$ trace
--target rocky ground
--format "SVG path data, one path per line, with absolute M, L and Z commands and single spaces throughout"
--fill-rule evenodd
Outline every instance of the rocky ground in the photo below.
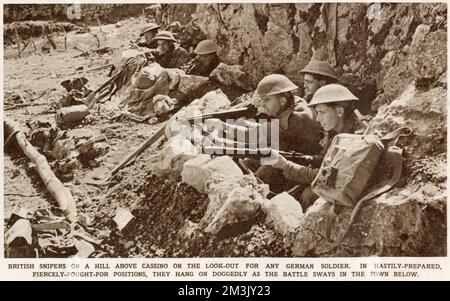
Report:
M 326 203 L 319 201 L 304 214 L 298 227 L 287 233 L 266 220 L 266 210 L 259 205 L 252 210 L 253 219 L 242 221 L 225 235 L 205 231 L 206 216 L 211 215 L 210 196 L 199 192 L 176 177 L 176 181 L 154 175 L 154 157 L 164 149 L 166 138 L 162 139 L 144 152 L 135 162 L 121 171 L 106 185 L 100 185 L 112 169 L 132 150 L 159 128 L 161 124 L 140 123 L 126 119 L 109 121 L 101 105 L 78 127 L 106 137 L 110 150 L 93 164 L 84 165 L 73 172 L 73 176 L 62 179 L 75 198 L 79 215 L 90 221 L 83 228 L 98 243 L 92 256 L 103 257 L 222 257 L 265 256 L 269 257 L 302 256 L 440 256 L 446 255 L 446 100 L 447 96 L 445 54 L 444 47 L 442 9 L 425 6 L 421 13 L 414 7 L 383 6 L 380 13 L 386 15 L 385 22 L 366 16 L 368 6 L 359 3 L 352 8 L 348 5 L 339 6 L 337 12 L 342 29 L 337 32 L 337 49 L 334 57 L 340 70 L 366 103 L 363 107 L 367 111 L 375 98 L 378 110 L 370 124 L 371 132 L 385 133 L 405 124 L 413 129 L 413 135 L 402 140 L 405 161 L 402 179 L 396 188 L 367 204 L 342 248 L 336 251 L 324 238 Z M 39 47 L 47 42 L 38 39 L 37 51 L 30 47 L 19 60 L 15 48 L 5 48 L 4 73 L 4 89 L 5 117 L 17 121 L 27 133 L 26 123 L 37 119 L 54 123 L 56 102 L 66 93 L 60 84 L 63 80 L 84 76 L 89 79 L 88 87 L 95 89 L 107 79 L 108 69 L 91 70 L 120 60 L 120 54 L 136 36 L 143 20 L 130 19 L 114 24 L 91 28 L 91 33 L 69 32 L 65 51 L 62 34 L 55 39 L 58 49 L 43 54 Z M 321 17 L 321 5 L 269 6 L 232 4 L 217 8 L 223 12 L 221 21 L 216 15 L 218 11 L 209 5 L 197 11 L 200 24 L 211 37 L 217 36 L 219 42 L 227 39 L 227 32 L 233 33 L 229 47 L 234 47 L 223 56 L 228 63 L 243 65 L 256 81 L 266 72 L 284 71 L 296 81 L 300 81 L 297 71 L 289 67 L 305 65 L 312 54 L 311 48 L 322 39 L 329 26 L 307 16 Z M 4 156 L 5 225 L 11 226 L 10 215 L 15 205 L 33 212 L 40 210 L 54 212 L 56 205 L 28 161 L 10 146 Z M 129 210 L 135 217 L 121 232 L 113 220 L 119 207 Z M 366 55 L 356 51 L 348 64 L 342 61 L 349 43 L 365 44 Z M 337 236 L 348 222 L 351 211 L 347 209 L 337 220 L 333 235 Z M 69 256 L 74 249 L 69 248 L 44 254 L 36 246 L 39 256 Z M 392 44 L 392 37 L 400 32 L 405 35 L 405 44 Z M 273 38 L 286 35 L 285 44 L 267 48 L 266 44 L 273 45 Z M 371 89 L 367 78 L 368 74 L 379 79 Z M 357 28 L 343 26 L 351 21 L 362 19 Z M 89 51 L 100 47 L 111 47 L 106 53 Z M 335 52 L 327 47 L 321 50 L 321 56 Z M 313 37 L 300 45 L 299 37 Z M 361 63 L 369 57 L 371 62 L 368 67 Z M 401 29 L 389 32 L 389 24 Z M 258 57 L 268 57 L 267 62 L 261 63 Z M 279 46 L 289 50 L 281 55 Z M 259 34 L 249 35 L 245 28 Z M 176 18 L 176 10 L 169 12 Z M 396 17 L 396 10 L 404 13 Z M 291 56 L 296 50 L 300 55 Z M 249 14 L 255 18 L 243 18 Z

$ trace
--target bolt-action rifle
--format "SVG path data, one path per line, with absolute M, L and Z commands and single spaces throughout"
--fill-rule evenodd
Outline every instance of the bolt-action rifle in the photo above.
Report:
M 245 107 L 237 109 L 228 110 L 212 113 L 193 116 L 189 117 L 180 118 L 177 120 L 183 120 L 187 121 L 192 124 L 197 120 L 203 120 L 215 118 L 224 121 L 228 119 L 249 118 L 253 118 L 257 116 L 257 108 L 253 105 L 249 105 Z
M 237 148 L 233 147 L 213 146 L 203 146 L 203 153 L 208 154 L 212 156 L 222 156 L 227 155 L 231 157 L 240 159 L 247 158 L 256 159 L 265 158 L 269 158 L 273 150 L 269 148 Z M 292 151 L 276 151 L 288 160 L 305 166 L 316 166 L 316 161 L 313 156 L 309 156 L 298 152 Z

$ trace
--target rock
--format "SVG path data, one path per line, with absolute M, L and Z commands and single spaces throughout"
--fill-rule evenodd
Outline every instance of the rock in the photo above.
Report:
M 377 114 L 369 124 L 369 133 L 376 133 L 385 134 L 402 126 L 407 126 L 411 129 L 413 134 L 406 138 L 402 138 L 404 142 L 407 162 L 409 164 L 424 156 L 444 152 L 446 151 L 446 131 L 441 127 L 446 124 L 447 116 L 446 108 L 447 90 L 442 87 L 437 87 L 425 92 L 418 91 L 412 82 L 403 92 L 399 97 L 393 100 L 391 104 L 380 108 Z
M 179 229 L 179 234 L 182 238 L 187 239 L 191 238 L 193 233 L 197 231 L 199 228 L 199 224 L 197 223 L 195 223 L 189 220 L 185 220 L 184 224 L 180 230 Z
M 180 92 L 187 95 L 188 94 L 197 89 L 208 82 L 208 77 L 199 76 L 193 75 L 181 74 L 179 79 L 179 83 L 177 89 Z
M 124 249 L 125 249 L 127 250 L 132 248 L 135 244 L 134 241 L 128 241 L 123 245 Z
M 206 93 L 204 96 L 191 102 L 188 106 L 184 107 L 178 111 L 175 115 L 170 118 L 165 129 L 165 136 L 169 138 L 182 133 L 191 133 L 191 128 L 189 122 L 180 120 L 178 119 L 183 118 L 187 118 L 204 114 L 207 114 L 230 108 L 230 102 L 226 95 L 219 89 L 216 90 Z M 185 135 L 185 137 L 189 137 L 189 135 Z
M 200 221 L 200 225 L 205 231 L 219 236 L 223 235 L 225 236 L 244 231 L 256 221 L 261 205 L 265 201 L 265 197 L 268 193 L 268 188 L 266 184 L 260 185 L 253 176 L 248 175 L 239 177 L 214 178 L 208 183 L 209 201 L 206 213 Z
M 243 175 L 242 171 L 230 157 L 226 156 L 221 156 L 213 159 L 208 155 L 204 154 L 198 156 L 195 158 L 186 162 L 183 167 L 183 170 L 181 174 L 183 182 L 195 188 L 199 193 L 207 193 L 207 180 L 217 177 L 229 177 L 227 176 L 239 177 Z
M 266 214 L 266 224 L 272 224 L 276 231 L 286 236 L 290 230 L 297 228 L 300 224 L 302 220 L 303 216 L 303 211 L 301 206 L 299 202 L 294 198 L 286 192 L 277 195 L 271 199 L 263 203 L 262 209 Z
M 12 244 L 16 239 L 20 238 L 24 239 L 27 244 L 30 245 L 32 244 L 32 229 L 30 221 L 27 219 L 18 219 L 14 224 L 5 234 L 5 244 L 8 245 Z
M 409 49 L 411 56 L 409 67 L 415 79 L 437 79 L 441 74 L 447 70 L 446 57 L 447 59 L 447 32 L 443 30 L 429 33 L 424 36 L 424 30 L 426 33 L 426 28 L 422 27 L 418 27 L 414 36 L 413 37 L 413 42 Z
M 122 208 L 117 208 L 116 213 L 113 219 L 113 220 L 116 224 L 119 231 L 122 231 L 130 222 L 134 217 L 129 210 Z
M 74 238 L 74 244 L 78 252 L 74 255 L 74 257 L 81 258 L 88 258 L 95 250 L 94 246 L 88 242 L 82 239 L 76 238 Z
M 234 85 L 241 88 L 246 91 L 251 91 L 255 88 L 253 85 L 251 77 L 246 73 L 242 71 L 242 66 L 238 65 L 228 65 L 224 63 L 220 63 L 211 73 L 209 77 L 217 81 L 221 84 L 225 86 L 229 86 Z
M 376 199 L 369 201 L 362 208 L 354 224 L 343 242 L 348 248 L 341 247 L 332 252 L 333 245 L 324 240 L 326 225 L 326 218 L 329 205 L 323 199 L 319 199 L 307 211 L 301 224 L 297 229 L 295 238 L 293 242 L 292 252 L 294 256 L 330 256 L 330 252 L 335 256 L 369 256 L 373 255 L 382 256 L 442 256 L 446 255 L 445 197 L 431 199 L 425 197 L 422 191 L 412 187 L 405 189 L 392 191 L 382 195 Z M 345 209 L 337 217 L 332 227 L 331 237 L 334 241 L 339 238 L 348 224 L 350 219 L 351 209 Z
M 193 101 L 190 105 L 198 107 L 202 114 L 207 114 L 230 108 L 230 102 L 227 96 L 219 89 L 215 90 L 207 93 L 202 97 Z
M 74 139 L 76 143 L 81 140 L 86 139 L 86 140 L 91 138 L 94 137 L 95 134 L 94 134 L 93 130 L 85 128 L 79 128 L 75 129 L 71 129 L 67 134 L 69 138 L 70 137 Z
M 69 156 L 74 149 L 75 149 L 75 145 L 73 139 L 69 138 L 65 139 L 60 139 L 55 142 L 52 152 L 52 156 L 57 160 L 61 160 Z
M 85 213 L 80 213 L 78 216 L 80 224 L 84 226 L 84 227 L 88 227 L 92 226 L 93 222 L 92 218 L 87 214 Z
M 194 147 L 190 141 L 186 139 L 181 135 L 177 135 L 177 136 L 170 138 L 167 142 L 165 146 L 158 154 L 149 159 L 152 161 L 151 168 L 152 172 L 156 175 L 166 178 L 170 180 L 177 180 L 182 172 L 184 163 L 189 160 L 197 156 L 198 152 L 197 148 Z

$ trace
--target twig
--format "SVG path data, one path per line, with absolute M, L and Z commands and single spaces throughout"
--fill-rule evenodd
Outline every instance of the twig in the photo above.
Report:
M 19 104 L 13 105 L 6 107 L 4 107 L 4 110 L 12 110 L 17 108 L 33 106 L 40 106 L 47 105 L 47 103 L 22 103 L 24 104 Z
M 64 26 L 63 25 L 64 33 L 65 33 L 64 38 L 64 49 L 66 52 L 67 48 L 67 32 Z
M 30 43 L 32 41 L 29 40 L 22 49 L 21 52 L 23 53 Z
M 37 51 L 37 48 L 35 44 L 34 39 L 33 37 L 29 38 L 31 39 L 31 42 L 34 48 L 34 51 Z
M 98 16 L 96 16 L 97 21 L 100 29 L 100 32 L 104 32 L 102 30 L 102 25 Z
M 18 33 L 17 28 L 15 28 L 16 43 L 18 48 L 18 55 L 20 59 L 21 57 L 21 51 L 20 42 L 21 40 Z
M 34 194 L 28 195 L 20 193 L 4 193 L 5 196 L 16 196 L 29 197 L 33 197 L 41 195 L 39 194 Z

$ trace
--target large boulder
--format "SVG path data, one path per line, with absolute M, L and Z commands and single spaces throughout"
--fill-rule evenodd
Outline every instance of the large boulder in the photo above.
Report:
M 271 199 L 264 202 L 262 208 L 266 215 L 266 223 L 273 226 L 275 230 L 284 235 L 288 234 L 290 230 L 297 228 L 300 224 L 303 218 L 303 211 L 301 206 L 299 202 L 294 198 L 286 192 L 277 195 Z
M 248 92 L 254 90 L 256 83 L 253 83 L 252 78 L 246 73 L 242 70 L 242 66 L 238 65 L 228 65 L 224 63 L 220 63 L 210 74 L 210 78 L 219 82 L 221 85 L 228 86 L 234 85 Z
M 387 193 L 374 200 L 370 201 L 362 208 L 355 221 L 340 247 L 334 250 L 334 244 L 324 239 L 326 230 L 327 214 L 330 205 L 322 199 L 317 200 L 307 211 L 301 224 L 296 230 L 292 244 L 292 252 L 294 256 L 369 256 L 373 255 L 384 256 L 446 256 L 446 197 L 444 191 L 434 197 L 429 197 L 430 190 L 423 188 L 417 190 L 413 186 L 403 190 L 397 189 Z M 350 222 L 351 209 L 345 209 L 337 217 L 332 226 L 331 239 L 335 241 L 340 238 Z
M 179 119 L 183 118 L 187 118 L 204 114 L 207 114 L 230 108 L 230 102 L 226 95 L 219 89 L 216 90 L 207 93 L 202 97 L 193 101 L 187 106 L 181 109 L 168 120 L 165 132 L 166 137 L 171 137 L 178 134 L 183 133 L 189 134 L 191 131 L 190 123 Z
M 207 187 L 208 193 L 209 203 L 205 214 L 200 222 L 200 227 L 207 232 L 219 236 L 226 236 L 241 232 L 245 232 L 257 220 L 260 215 L 261 204 L 265 201 L 268 193 L 268 186 L 265 184 L 258 184 L 255 177 L 248 175 L 239 177 L 213 178 Z
M 408 166 L 418 159 L 446 151 L 447 133 L 446 125 L 447 115 L 447 90 L 443 87 L 439 86 L 424 92 L 417 89 L 414 83 L 411 83 L 398 98 L 397 98 L 389 105 L 381 107 L 376 115 L 369 125 L 369 132 L 384 134 L 402 126 L 406 126 L 412 129 L 412 135 L 406 138 L 402 138 L 405 146 L 406 156 Z
M 231 158 L 227 156 L 221 156 L 212 159 L 209 155 L 204 154 L 198 156 L 195 158 L 188 161 L 184 164 L 182 173 L 181 174 L 183 182 L 195 188 L 199 193 L 207 193 L 207 184 L 208 180 L 218 177 L 238 177 L 243 176 L 243 172 Z
M 149 158 L 150 163 L 150 167 L 153 173 L 158 176 L 166 178 L 170 180 L 177 180 L 182 172 L 184 163 L 189 160 L 193 158 L 198 154 L 198 150 L 194 147 L 190 141 L 179 135 L 168 140 L 164 148 L 157 154 Z

